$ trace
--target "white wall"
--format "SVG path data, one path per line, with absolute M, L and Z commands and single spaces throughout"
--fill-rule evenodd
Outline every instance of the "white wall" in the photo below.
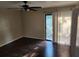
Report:
M 0 46 L 2 46 L 15 40 L 21 37 L 22 37 L 22 33 L 23 35 L 22 30 L 21 16 L 21 12 L 17 10 L 11 9 L 0 9 Z
M 23 36 L 27 37 L 40 39 L 44 39 L 44 35 L 45 37 L 44 32 L 44 15 L 42 11 L 33 11 L 35 12 L 32 11 L 30 12 L 24 12 L 24 33 L 25 35 Z

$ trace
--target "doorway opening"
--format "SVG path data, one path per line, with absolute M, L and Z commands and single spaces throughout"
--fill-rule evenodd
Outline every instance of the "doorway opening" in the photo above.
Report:
M 46 14 L 45 17 L 45 23 L 46 29 L 45 27 L 46 33 L 46 40 L 51 41 L 53 41 L 53 18 L 52 14 Z

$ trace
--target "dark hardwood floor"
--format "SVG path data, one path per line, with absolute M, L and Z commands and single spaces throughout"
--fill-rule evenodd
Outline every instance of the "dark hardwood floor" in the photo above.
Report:
M 28 38 L 22 38 L 20 39 L 15 41 L 2 47 L 0 47 L 0 57 L 22 57 L 20 56 L 29 57 L 33 57 L 31 56 L 40 57 L 44 57 L 45 56 L 45 52 L 46 44 L 47 41 L 40 40 L 36 39 Z M 52 56 L 54 56 L 53 54 Z
M 41 39 L 25 38 L 25 37 L 22 38 L 15 41 L 4 46 L 0 47 L 0 57 L 55 57 L 60 55 L 57 55 L 59 53 L 58 51 L 58 49 L 59 51 L 62 50 L 63 48 L 59 50 L 57 43 L 54 43 L 52 41 L 44 41 L 44 40 L 40 40 Z M 64 52 L 64 49 L 62 53 Z M 61 53 L 61 52 L 60 53 Z

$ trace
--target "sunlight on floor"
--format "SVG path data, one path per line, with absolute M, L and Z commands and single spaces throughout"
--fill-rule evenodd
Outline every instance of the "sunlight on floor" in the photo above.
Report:
M 54 55 L 54 50 L 53 43 L 51 41 L 47 41 L 46 44 L 45 55 L 45 57 L 53 57 Z

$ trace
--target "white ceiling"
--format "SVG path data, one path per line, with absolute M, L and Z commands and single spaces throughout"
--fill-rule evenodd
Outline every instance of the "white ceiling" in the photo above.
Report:
M 27 4 L 32 7 L 33 6 L 39 6 L 44 8 L 49 7 L 54 7 L 65 6 L 77 4 L 79 3 L 78 1 L 29 1 Z M 24 3 L 21 1 L 0 1 L 0 8 L 20 8 Z

